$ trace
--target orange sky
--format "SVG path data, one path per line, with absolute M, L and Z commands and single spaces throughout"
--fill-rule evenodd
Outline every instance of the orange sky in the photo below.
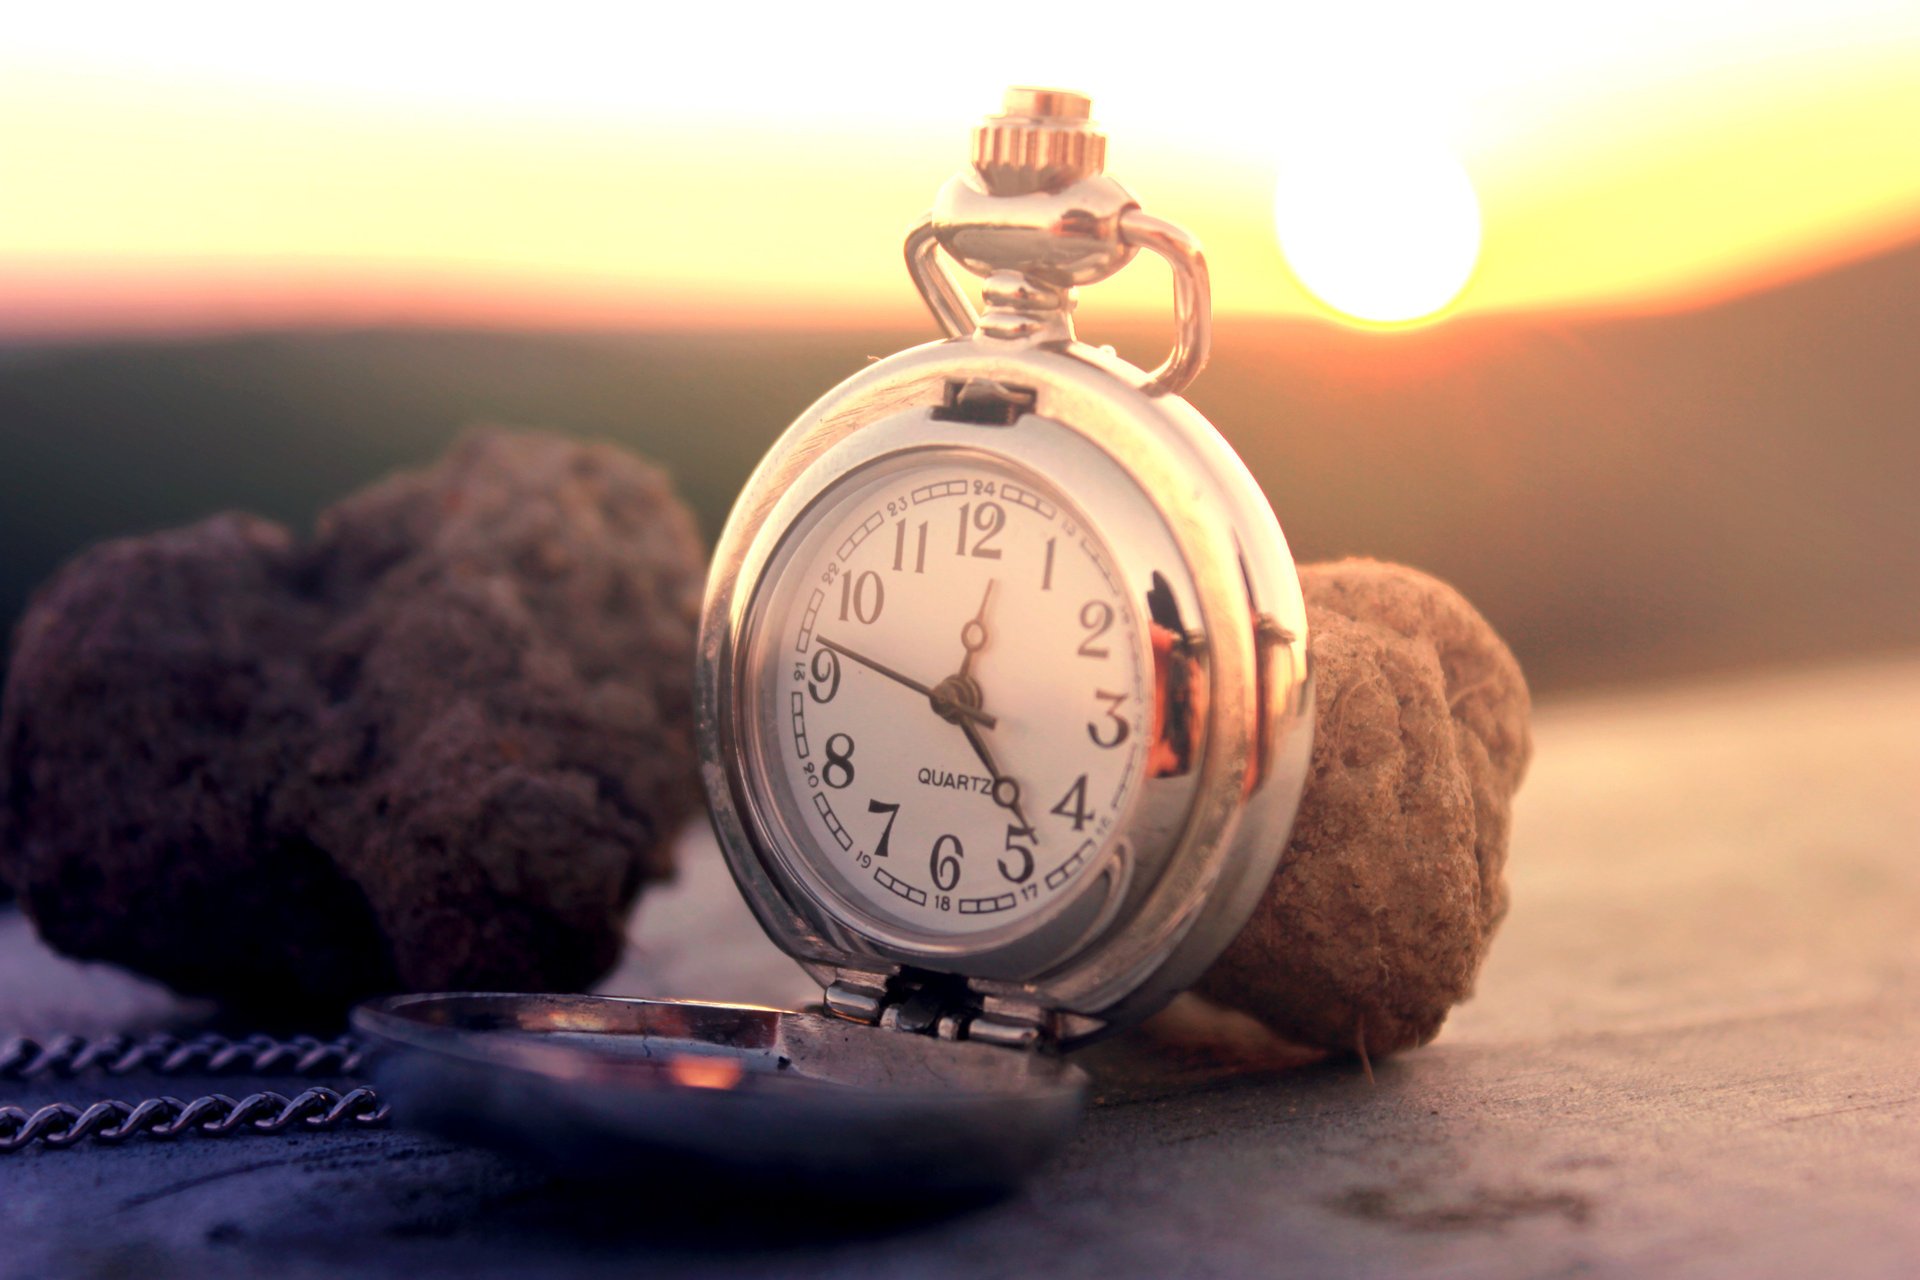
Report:
M 1020 50 L 995 51 L 954 28 L 952 10 L 791 6 L 673 14 L 557 1 L 496 20 L 467 8 L 337 3 L 322 20 L 273 6 L 208 4 L 12 17 L 0 68 L 0 333 L 41 334 L 321 323 L 754 325 L 913 317 L 916 304 L 899 266 L 899 235 L 963 157 L 967 130 L 1011 82 L 1053 82 L 1088 91 L 1113 139 L 1109 165 L 1154 211 L 1188 225 L 1207 243 L 1222 312 L 1316 313 L 1278 254 L 1272 224 L 1272 187 L 1291 146 L 1356 130 L 1432 138 L 1465 163 L 1483 207 L 1482 262 L 1454 309 L 1688 306 L 1920 234 L 1920 5 L 1851 0 L 1806 4 L 1617 0 L 1601 15 L 1530 3 L 1278 7 L 1251 21 L 1229 6 L 1183 5 L 1187 34 L 1169 38 L 1120 10 L 1099 34 L 1078 30 L 1073 14 L 1022 10 Z M 1129 312 L 1164 309 L 1165 271 L 1140 265 L 1084 303 Z

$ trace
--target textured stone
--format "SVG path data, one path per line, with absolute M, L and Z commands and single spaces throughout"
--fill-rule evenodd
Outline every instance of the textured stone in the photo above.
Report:
M 1528 692 L 1518 664 L 1492 628 L 1452 587 L 1403 566 L 1350 560 L 1302 569 L 1318 700 L 1312 771 L 1282 864 L 1251 921 L 1196 988 L 1215 1002 L 1248 1013 L 1288 1040 L 1319 1048 L 1382 1054 L 1425 1043 L 1437 1033 L 1451 1007 L 1467 998 L 1508 901 L 1504 873 L 1513 796 L 1524 775 L 1531 750 Z
M 336 1004 L 381 990 L 462 987 L 581 989 L 617 960 L 626 911 L 643 884 L 671 873 L 670 835 L 696 799 L 689 685 L 704 558 L 692 520 L 661 472 L 614 447 L 490 429 L 469 434 L 435 467 L 393 477 L 329 509 L 308 545 L 263 519 L 229 513 L 187 528 L 100 545 L 70 562 L 36 596 L 19 627 L 0 722 L 0 869 L 48 942 L 72 955 L 117 962 L 188 991 L 244 1003 Z

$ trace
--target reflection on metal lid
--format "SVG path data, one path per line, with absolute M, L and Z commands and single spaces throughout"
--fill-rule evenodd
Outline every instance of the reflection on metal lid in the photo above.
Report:
M 671 1057 L 665 1064 L 668 1075 L 679 1085 L 694 1088 L 722 1090 L 735 1088 L 743 1081 L 746 1067 L 739 1060 L 706 1055 L 681 1054 Z

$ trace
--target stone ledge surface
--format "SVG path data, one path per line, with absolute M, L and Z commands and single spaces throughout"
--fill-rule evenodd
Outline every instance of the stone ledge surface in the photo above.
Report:
M 1920 917 L 1919 660 L 1560 702 L 1539 712 L 1534 769 L 1515 814 L 1514 907 L 1477 990 L 1431 1046 L 1377 1064 L 1373 1085 L 1352 1065 L 1292 1065 L 1281 1055 L 1194 1052 L 1142 1032 L 1095 1053 L 1101 1098 L 1069 1150 L 1008 1201 L 947 1217 L 884 1221 L 850 1203 L 835 1223 L 771 1206 L 664 1204 L 546 1179 L 498 1158 L 402 1133 L 145 1144 L 0 1158 L 1 1275 L 392 1276 L 851 1276 L 1049 1277 L 1542 1275 L 1877 1276 L 1909 1271 L 1920 1247 Z M 808 998 L 805 979 L 754 930 L 703 830 L 683 836 L 684 881 L 645 900 L 643 937 L 604 990 L 787 1003 Z M 0 1031 L 119 1030 L 182 1012 L 155 988 L 48 956 L 13 914 L 0 914 Z M 0 1083 L 4 1102 L 100 1096 L 103 1082 Z

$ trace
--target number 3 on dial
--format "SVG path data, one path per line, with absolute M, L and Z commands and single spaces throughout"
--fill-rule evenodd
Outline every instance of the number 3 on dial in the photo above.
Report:
M 785 854 L 828 902 L 924 935 L 1002 934 L 1076 891 L 1128 804 L 1140 771 L 1139 744 L 1152 674 L 1128 580 L 1088 516 L 1073 512 L 1065 492 L 1046 478 L 999 462 L 909 452 L 822 494 L 793 529 L 771 571 L 775 584 L 755 624 L 755 668 L 790 678 L 757 685 L 756 748 L 766 752 Z
M 1127 740 L 1130 732 L 1129 722 L 1121 715 L 1120 710 L 1127 699 L 1127 694 L 1096 690 L 1095 698 L 1106 703 L 1105 721 L 1089 722 L 1087 726 L 1088 735 L 1095 745 L 1104 749 L 1117 748 Z

